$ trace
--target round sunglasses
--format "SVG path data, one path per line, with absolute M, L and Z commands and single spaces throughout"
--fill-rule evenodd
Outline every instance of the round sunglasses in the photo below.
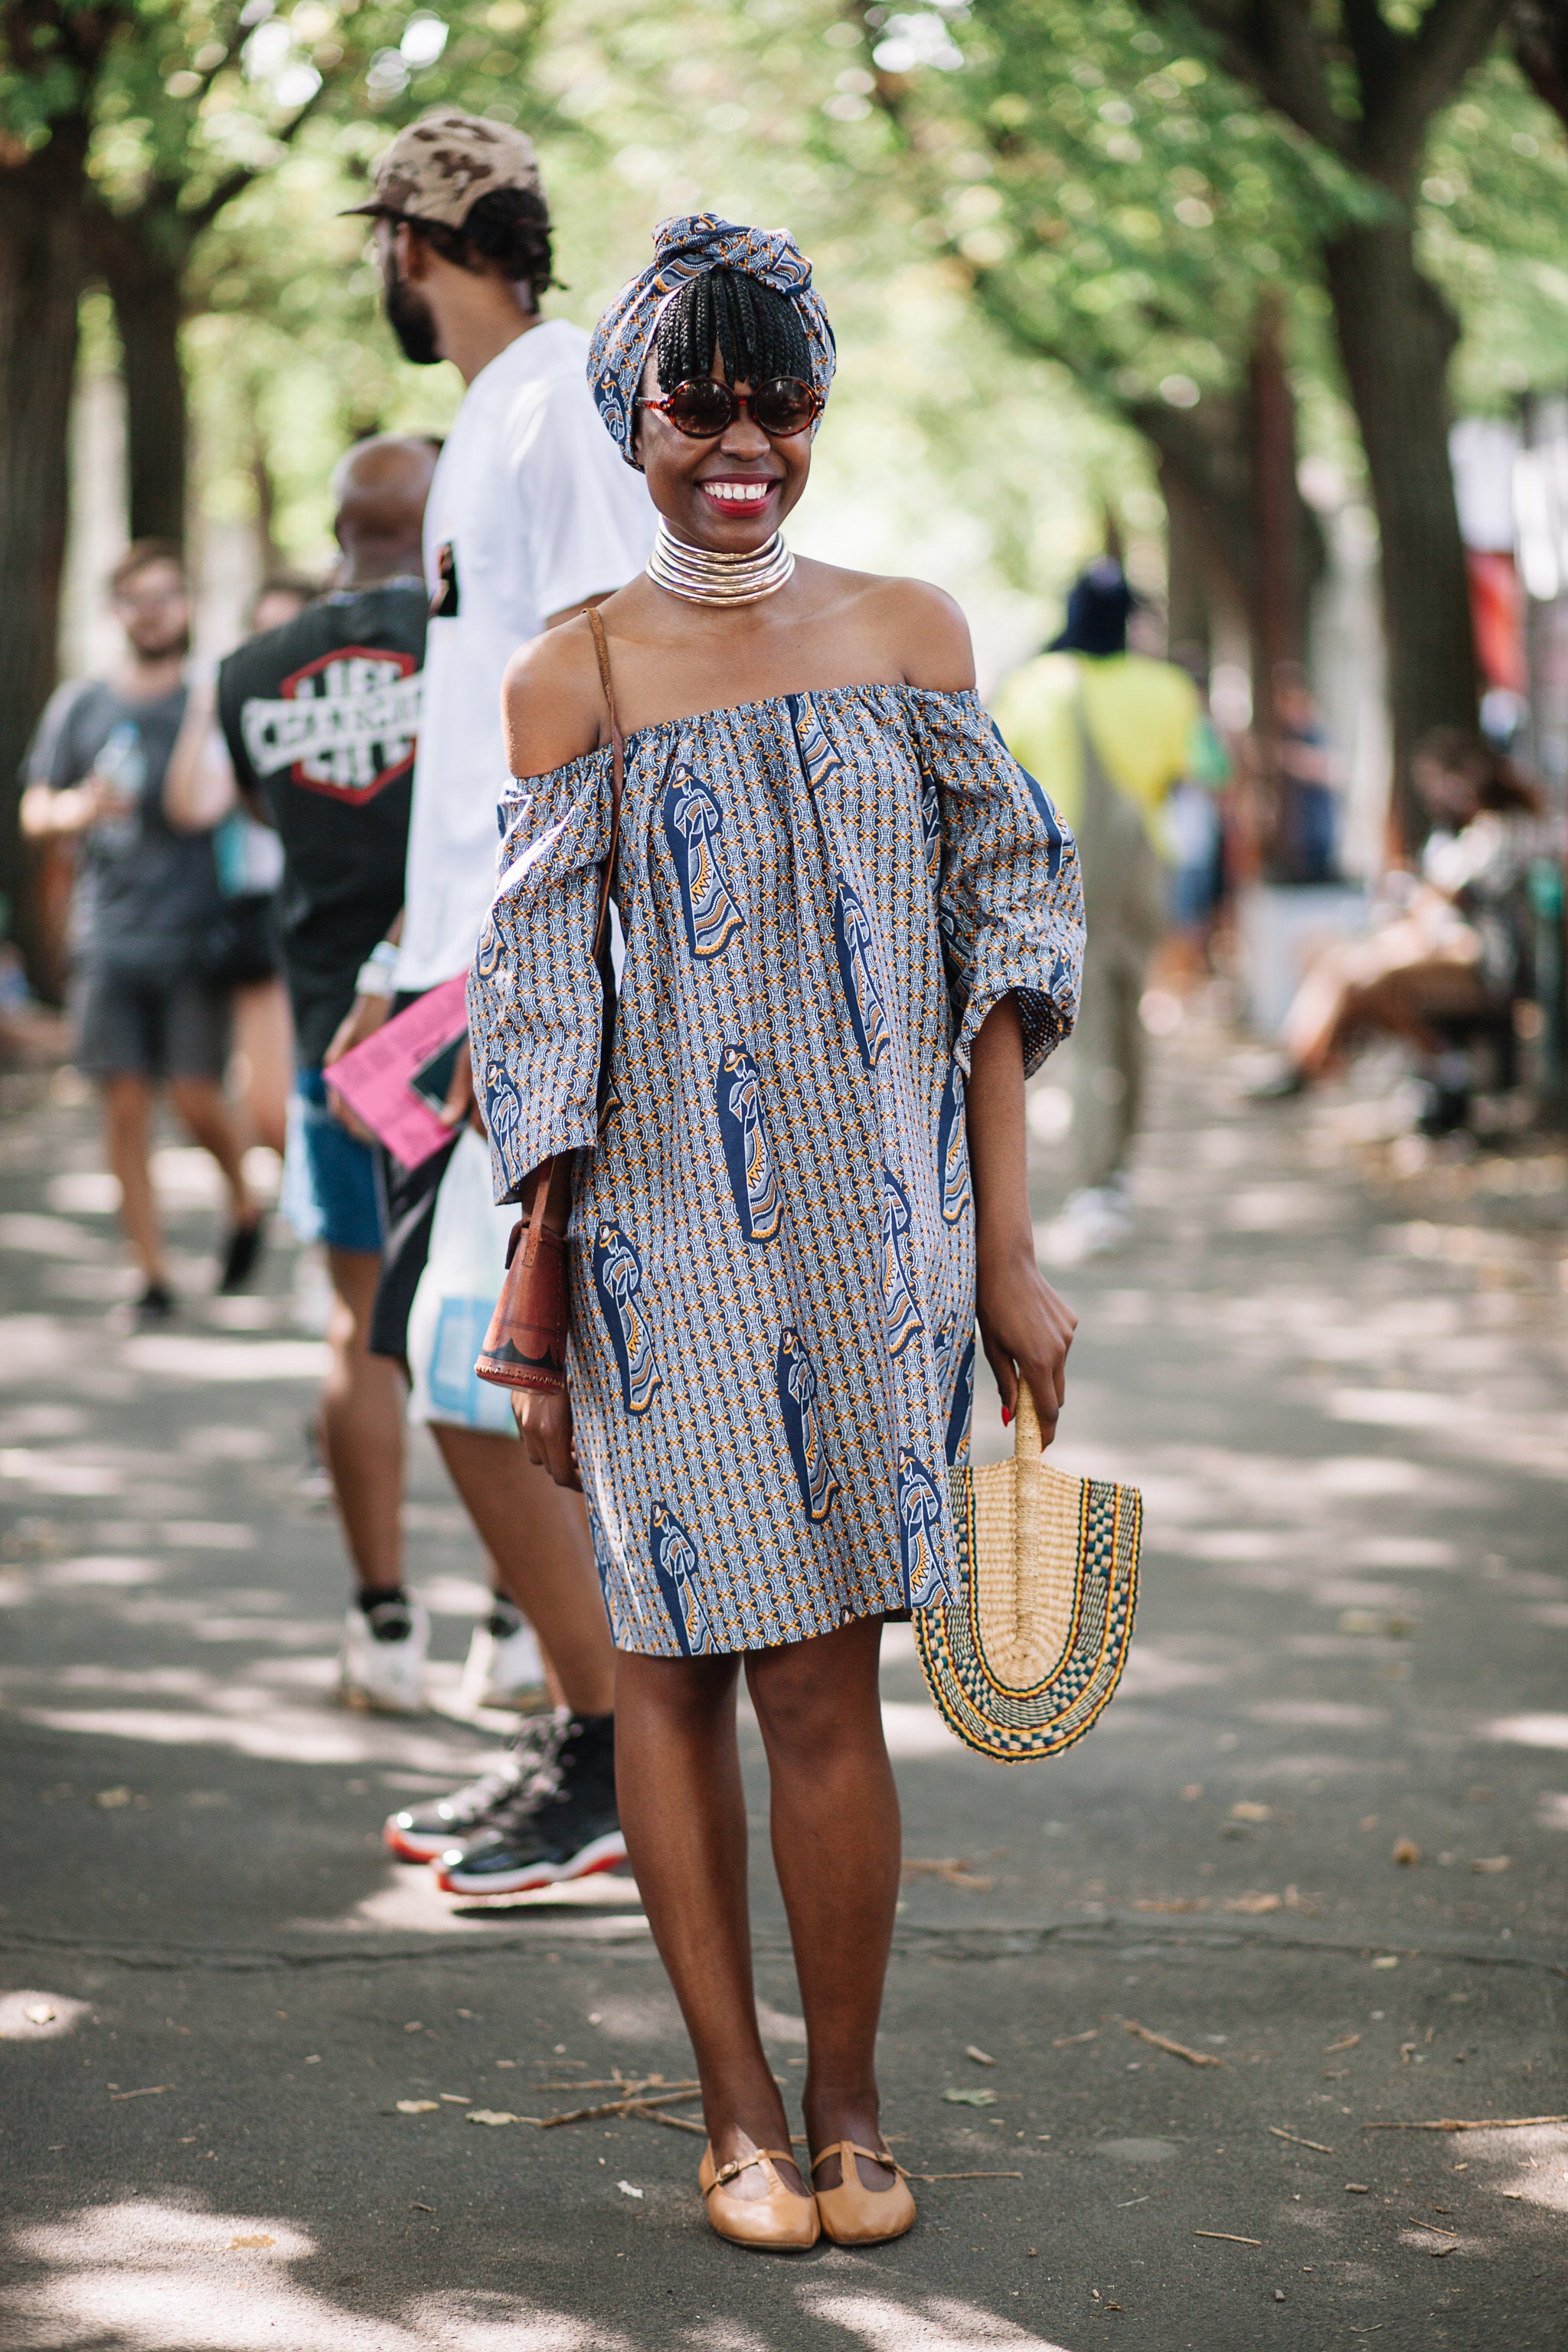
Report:
M 696 439 L 716 438 L 727 431 L 742 412 L 748 409 L 755 424 L 772 438 L 794 437 L 808 429 L 822 411 L 824 399 L 810 384 L 784 375 L 763 382 L 750 394 L 738 393 L 721 379 L 689 378 L 661 399 L 638 398 L 635 405 L 658 411 L 683 436 Z

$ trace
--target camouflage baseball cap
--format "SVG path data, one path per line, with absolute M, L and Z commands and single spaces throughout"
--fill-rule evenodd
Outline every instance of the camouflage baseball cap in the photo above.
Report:
M 350 214 L 389 215 L 461 229 L 474 203 L 497 189 L 514 188 L 542 194 L 536 152 L 528 135 L 507 124 L 447 108 L 434 110 L 399 133 L 377 162 L 373 195 Z

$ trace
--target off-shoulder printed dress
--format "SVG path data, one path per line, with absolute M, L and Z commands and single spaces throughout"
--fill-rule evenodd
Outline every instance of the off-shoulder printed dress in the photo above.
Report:
M 570 1386 L 596 1558 L 616 1645 L 651 1655 L 726 1653 L 790 1643 L 956 1589 L 946 1469 L 966 1454 L 975 1359 L 973 1219 L 963 1092 L 973 1034 L 1001 996 L 1016 993 L 1030 1073 L 1072 1025 L 1084 939 L 1076 848 L 1043 790 L 1011 757 L 974 695 L 874 685 L 797 694 L 652 726 L 628 736 L 616 895 L 626 950 L 605 1085 L 599 1084 L 603 1002 L 591 949 L 612 809 L 608 748 L 510 788 L 500 807 L 500 882 L 469 980 L 468 1004 L 499 1200 L 513 1200 L 544 1156 L 580 1152 L 570 1226 Z

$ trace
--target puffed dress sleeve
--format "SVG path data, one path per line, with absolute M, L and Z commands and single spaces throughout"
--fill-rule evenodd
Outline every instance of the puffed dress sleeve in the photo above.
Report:
M 1073 835 L 1040 785 L 1013 757 L 974 693 L 921 695 L 916 703 L 919 761 L 928 794 L 934 792 L 940 839 L 938 910 L 954 1022 L 956 1063 L 967 1077 L 973 1037 L 994 1006 L 1010 992 L 1017 998 L 1022 1024 L 1026 1077 L 1031 1076 L 1072 1028 L 1078 1006 L 1084 944 L 1083 897 Z
M 497 1202 L 519 1201 L 525 1178 L 544 1158 L 595 1143 L 604 1001 L 593 954 L 604 860 L 609 843 L 611 814 L 610 752 L 601 749 L 540 777 L 512 782 L 500 803 L 497 887 L 468 977 L 468 1003 L 475 1084 L 486 1118 Z

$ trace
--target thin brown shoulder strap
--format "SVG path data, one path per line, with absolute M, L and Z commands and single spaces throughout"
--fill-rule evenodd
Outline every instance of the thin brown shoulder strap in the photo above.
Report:
M 608 712 L 612 749 L 612 806 L 609 845 L 605 862 L 594 946 L 596 961 L 605 937 L 618 845 L 625 770 L 625 744 L 617 716 L 606 636 L 597 608 L 589 605 L 586 614 L 594 640 L 598 667 Z
M 612 742 L 617 740 L 620 734 L 606 636 L 601 616 L 596 607 L 591 605 L 586 608 L 586 615 L 594 638 L 598 667 L 609 716 Z

